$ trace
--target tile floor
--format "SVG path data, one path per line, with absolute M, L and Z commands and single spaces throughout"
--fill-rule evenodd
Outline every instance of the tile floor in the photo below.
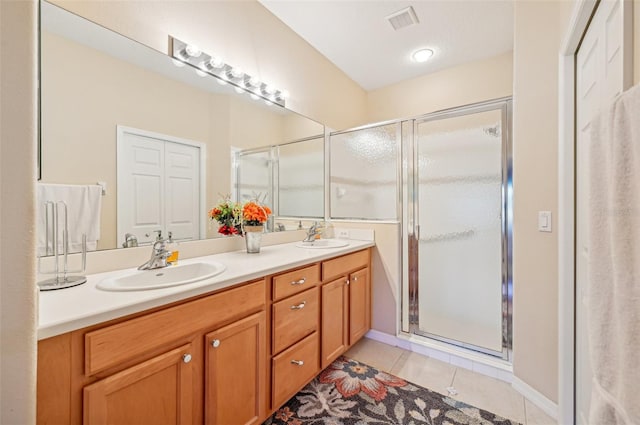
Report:
M 513 389 L 510 384 L 487 376 L 428 357 L 369 339 L 364 338 L 344 355 L 370 365 L 437 392 L 448 395 L 446 388 L 452 386 L 459 392 L 452 397 L 479 408 L 484 409 L 518 422 L 524 425 L 549 425 L 556 424 L 555 420 L 548 416 L 544 412 Z

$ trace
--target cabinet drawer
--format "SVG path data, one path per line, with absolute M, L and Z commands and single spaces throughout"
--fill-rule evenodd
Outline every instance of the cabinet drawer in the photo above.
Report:
M 315 332 L 300 342 L 272 359 L 272 407 L 279 407 L 311 380 L 319 372 L 319 346 L 318 333 Z
M 360 251 L 334 259 L 322 262 L 322 280 L 325 281 L 346 274 L 351 271 L 367 266 L 369 262 L 369 251 L 368 249 Z
M 278 275 L 273 277 L 273 300 L 275 301 L 306 290 L 316 285 L 320 280 L 320 264 L 314 264 L 314 265 L 300 269 Z
M 304 292 L 290 297 L 273 304 L 273 332 L 272 351 L 274 354 L 279 352 L 318 329 L 319 313 L 319 289 L 315 287 Z
M 150 351 L 169 344 L 198 330 L 214 326 L 237 317 L 245 316 L 249 313 L 265 307 L 265 281 L 261 280 L 246 285 L 139 317 L 87 333 L 85 337 L 85 375 L 91 375 L 114 366 Z

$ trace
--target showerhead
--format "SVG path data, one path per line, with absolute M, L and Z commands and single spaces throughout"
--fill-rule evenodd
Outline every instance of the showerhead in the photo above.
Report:
M 497 124 L 491 127 L 486 127 L 483 129 L 484 133 L 490 136 L 497 137 L 501 136 L 501 130 L 499 124 Z

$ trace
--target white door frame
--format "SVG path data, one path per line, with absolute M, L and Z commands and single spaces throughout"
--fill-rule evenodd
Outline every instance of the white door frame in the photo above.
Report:
M 583 35 L 589 25 L 590 19 L 597 5 L 597 0 L 578 0 L 573 9 L 569 26 L 561 46 L 559 64 L 559 160 L 558 237 L 559 267 L 558 271 L 559 291 L 559 357 L 559 411 L 558 424 L 575 424 L 574 374 L 575 358 L 574 346 L 575 340 L 575 247 L 575 123 L 575 55 Z M 625 31 L 625 51 L 623 55 L 625 74 L 625 87 L 629 86 L 632 80 L 632 55 L 630 39 L 632 35 Z M 632 1 L 618 0 L 622 2 L 625 30 L 632 27 Z
M 201 211 L 199 213 L 199 239 L 206 239 L 207 220 L 205 216 L 207 210 L 206 201 L 206 197 L 207 193 L 206 188 L 206 164 L 207 160 L 206 155 L 206 144 L 204 143 L 187 139 L 125 126 L 117 125 L 117 133 L 116 137 L 117 147 L 117 158 L 122 151 L 121 147 L 124 142 L 124 134 L 126 133 L 162 140 L 194 147 L 198 148 L 200 152 L 199 177 L 200 190 L 199 191 L 199 199 Z M 120 213 L 117 210 L 117 218 L 116 229 L 121 221 Z M 121 177 L 116 165 L 117 181 Z

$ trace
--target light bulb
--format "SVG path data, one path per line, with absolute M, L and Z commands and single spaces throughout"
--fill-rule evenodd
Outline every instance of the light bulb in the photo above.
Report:
M 252 87 L 258 87 L 260 86 L 260 82 L 258 78 L 254 77 L 252 77 L 248 79 L 247 83 Z
M 250 93 L 250 95 L 251 99 L 255 100 L 259 100 L 260 98 L 259 96 L 253 93 Z
M 172 59 L 173 64 L 178 67 L 182 67 L 186 64 L 182 61 L 174 58 L 175 59 Z
M 225 64 L 219 57 L 214 57 L 216 56 L 212 57 L 209 63 L 213 68 L 218 69 L 223 68 Z
M 412 59 L 416 62 L 421 63 L 425 62 L 434 55 L 434 51 L 430 49 L 421 49 L 416 51 L 412 54 Z
M 239 68 L 235 67 L 231 69 L 230 72 L 231 77 L 236 78 L 241 78 L 244 74 L 242 70 Z
M 217 83 L 224 86 L 225 85 L 227 85 L 227 81 L 226 81 L 223 79 L 220 78 L 215 81 L 219 82 Z
M 265 99 L 265 104 L 269 106 L 272 106 L 273 104 L 274 103 L 270 101 Z
M 199 63 L 198 67 L 201 71 L 205 72 L 209 71 L 210 67 L 208 62 L 204 61 L 203 61 Z
M 200 69 L 196 69 L 195 71 L 197 75 L 199 75 L 201 77 L 205 77 L 209 74 L 208 73 Z
M 241 94 L 245 92 L 245 90 L 243 90 L 243 89 L 239 87 L 235 87 L 234 89 L 237 93 Z
M 188 56 L 196 58 L 200 56 L 202 53 L 200 49 L 197 46 L 193 45 L 187 45 L 185 48 L 185 52 Z

